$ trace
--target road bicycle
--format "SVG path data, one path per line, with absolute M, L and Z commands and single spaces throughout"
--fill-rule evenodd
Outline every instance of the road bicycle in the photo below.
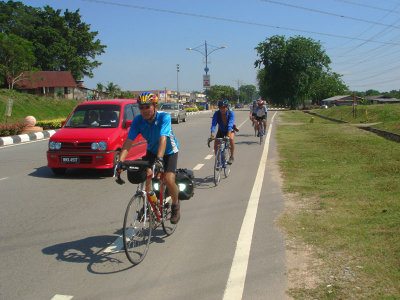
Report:
M 170 223 L 172 200 L 171 196 L 167 196 L 167 191 L 164 182 L 164 172 L 161 172 L 161 176 L 160 180 L 155 180 L 154 176 L 155 172 L 154 167 L 150 165 L 148 161 L 137 160 L 135 161 L 126 161 L 121 163 L 121 168 L 138 172 L 141 182 L 133 182 L 138 185 L 137 190 L 130 200 L 126 209 L 123 224 L 123 239 L 124 249 L 127 257 L 130 262 L 135 265 L 139 264 L 145 257 L 149 248 L 152 232 L 155 229 L 161 224 L 163 231 L 169 236 L 175 231 L 177 224 Z M 153 168 L 153 190 L 156 192 L 157 198 L 156 202 L 152 202 L 149 194 L 145 188 L 145 180 L 147 176 L 147 168 Z M 123 185 L 126 181 L 122 180 L 118 173 L 116 182 Z
M 264 132 L 264 126 L 262 120 L 263 119 L 257 119 L 257 125 L 258 131 L 257 135 L 259 138 L 260 145 L 261 145 L 263 141 L 263 137 L 265 133 Z
M 231 147 L 229 137 L 225 137 L 221 138 L 210 138 L 208 141 L 208 147 L 210 147 L 210 143 L 213 139 L 219 142 L 219 145 L 216 153 L 214 167 L 214 182 L 216 186 L 218 185 L 221 179 L 221 173 L 223 169 L 225 177 L 225 178 L 229 176 L 231 171 L 230 166 L 232 165 L 228 164 L 228 161 L 231 156 Z

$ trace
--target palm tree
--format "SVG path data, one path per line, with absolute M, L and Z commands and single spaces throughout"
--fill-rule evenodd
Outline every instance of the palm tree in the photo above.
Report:
M 106 92 L 111 96 L 109 97 L 114 98 L 115 95 L 118 91 L 120 89 L 118 85 L 117 85 L 112 82 L 108 82 L 106 89 Z

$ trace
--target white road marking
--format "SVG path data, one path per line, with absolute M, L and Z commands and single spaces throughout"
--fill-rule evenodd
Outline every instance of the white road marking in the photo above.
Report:
M 247 119 L 241 123 L 237 128 L 242 128 L 240 127 L 250 119 Z
M 105 253 L 114 253 L 119 252 L 122 248 L 123 250 L 123 236 L 119 236 L 112 244 L 103 251 Z
M 212 158 L 214 156 L 211 154 L 209 155 L 207 155 L 204 159 L 208 160 Z
M 272 118 L 265 141 L 264 147 L 253 188 L 249 199 L 248 204 L 239 235 L 233 260 L 223 299 L 225 300 L 238 299 L 242 299 L 248 264 L 249 257 L 251 246 L 253 233 L 257 212 L 260 195 L 266 166 L 270 139 L 273 120 L 276 114 L 275 112 Z
M 73 296 L 67 295 L 61 295 L 57 294 L 50 299 L 52 300 L 69 300 L 73 298 Z
M 5 178 L 0 178 L 0 182 L 2 180 L 8 179 L 8 177 L 3 177 Z
M 197 170 L 201 169 L 204 165 L 205 164 L 197 164 L 193 169 L 193 170 Z

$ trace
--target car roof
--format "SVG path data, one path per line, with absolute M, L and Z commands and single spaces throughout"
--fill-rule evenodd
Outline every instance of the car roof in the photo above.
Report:
M 137 99 L 107 99 L 105 100 L 94 100 L 81 103 L 80 105 L 91 105 L 95 104 L 108 105 L 119 105 L 131 103 L 137 103 Z

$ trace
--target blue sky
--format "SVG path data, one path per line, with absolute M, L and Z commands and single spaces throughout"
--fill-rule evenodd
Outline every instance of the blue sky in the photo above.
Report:
M 91 25 L 91 31 L 98 31 L 98 37 L 106 47 L 105 53 L 97 58 L 103 64 L 94 71 L 94 78 L 84 78 L 84 82 L 88 88 L 95 88 L 97 83 L 113 82 L 124 90 L 177 89 L 178 82 L 180 91 L 201 91 L 205 64 L 204 56 L 198 52 L 185 50 L 203 45 L 206 40 L 208 45 L 228 47 L 216 51 L 209 55 L 209 73 L 211 77 L 211 84 L 228 85 L 237 88 L 239 84 L 256 84 L 256 72 L 254 62 L 257 58 L 255 47 L 269 37 L 276 35 L 294 36 L 299 35 L 312 38 L 320 42 L 332 61 L 331 67 L 333 71 L 343 75 L 343 80 L 353 90 L 364 91 L 368 89 L 387 91 L 400 89 L 400 0 L 305 0 L 301 1 L 289 0 L 204 0 L 200 1 L 182 0 L 30 0 L 23 0 L 23 4 L 35 7 L 50 6 L 57 9 L 80 10 L 83 22 Z M 181 65 L 177 81 L 176 64 Z

